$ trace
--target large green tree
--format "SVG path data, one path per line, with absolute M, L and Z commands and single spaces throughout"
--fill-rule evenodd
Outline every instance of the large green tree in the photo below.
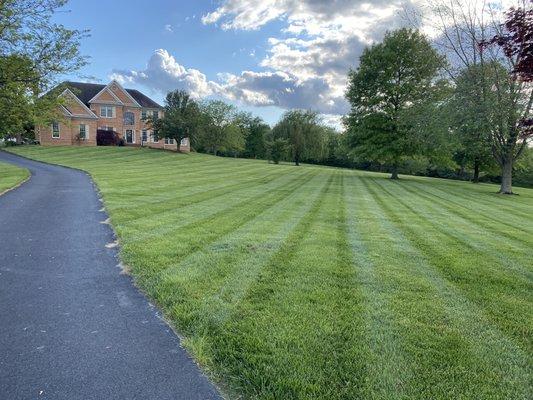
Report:
M 88 34 L 84 31 L 69 29 L 52 21 L 53 14 L 67 4 L 68 0 L 2 0 L 0 4 L 0 120 L 2 124 L 0 135 L 15 135 L 19 133 L 22 125 L 49 122 L 55 115 L 59 102 L 51 97 L 40 97 L 40 95 L 56 83 L 59 76 L 77 71 L 87 63 L 87 59 L 79 53 L 80 40 Z
M 500 194 L 512 194 L 512 179 L 514 164 L 524 152 L 533 136 L 533 119 L 531 115 L 533 104 L 533 91 L 530 84 L 533 79 L 533 9 L 531 0 L 518 1 L 518 7 L 512 8 L 504 15 L 499 11 L 505 5 L 499 0 L 492 2 L 490 7 L 483 3 L 459 0 L 431 0 L 429 10 L 425 14 L 430 17 L 427 21 L 439 34 L 437 44 L 449 60 L 447 71 L 453 80 L 457 81 L 465 69 L 471 71 L 474 67 L 481 75 L 479 104 L 492 105 L 486 116 L 491 122 L 488 147 L 501 170 L 501 181 Z M 502 15 L 506 19 L 502 25 Z M 464 112 L 471 113 L 466 107 Z M 502 67 L 507 71 L 502 74 Z
M 506 19 L 504 24 L 500 25 L 500 31 L 489 41 L 482 43 L 482 48 L 490 50 L 490 46 L 498 46 L 502 51 L 506 69 L 500 63 L 492 72 L 493 78 L 484 95 L 495 97 L 497 101 L 494 109 L 490 139 L 491 148 L 494 158 L 501 168 L 501 194 L 513 194 L 512 187 L 512 180 L 514 164 L 521 156 L 533 138 L 533 91 L 532 87 L 533 77 L 533 5 L 532 1 L 522 3 L 522 7 L 512 8 L 506 13 Z M 492 75 L 486 75 L 487 80 Z
M 237 108 L 232 105 L 219 100 L 212 100 L 201 103 L 200 108 L 202 115 L 202 131 L 200 139 L 201 147 L 215 155 L 221 152 L 236 152 L 241 151 L 244 147 L 244 132 L 236 125 Z
M 321 123 L 316 112 L 303 110 L 292 110 L 283 114 L 282 118 L 275 126 L 272 131 L 273 140 L 284 139 L 287 141 L 291 157 L 297 167 L 301 161 L 318 161 L 324 158 L 327 154 L 328 137 L 323 125 Z
M 401 29 L 386 34 L 383 42 L 365 49 L 360 59 L 360 67 L 349 72 L 349 82 L 346 96 L 351 106 L 351 111 L 345 122 L 349 137 L 348 143 L 358 156 L 390 165 L 392 172 L 391 178 L 398 179 L 398 168 L 401 162 L 407 158 L 424 154 L 429 151 L 435 152 L 435 142 L 428 135 L 433 131 L 425 129 L 420 122 L 431 120 L 423 116 L 430 116 L 442 102 L 443 87 L 436 79 L 444 61 L 432 47 L 427 38 L 416 30 Z
M 188 137 L 193 146 L 196 144 L 199 139 L 202 123 L 201 115 L 199 106 L 197 102 L 193 100 L 187 92 L 182 90 L 176 90 L 168 93 L 165 99 L 164 113 L 162 118 L 154 119 L 148 116 L 147 121 L 157 133 L 157 137 L 174 139 L 179 144 L 182 139 Z
M 494 163 L 491 147 L 491 132 L 495 119 L 495 113 L 499 102 L 497 92 L 490 87 L 495 80 L 498 74 L 505 74 L 503 67 L 497 63 L 491 64 L 474 64 L 462 70 L 455 79 L 455 85 L 452 98 L 449 105 L 450 120 L 454 135 L 459 143 L 462 156 L 462 162 L 473 169 L 473 182 L 478 183 L 480 170 L 492 167 Z
M 236 115 L 235 123 L 239 126 L 243 133 L 245 142 L 243 155 L 248 158 L 264 158 L 266 155 L 266 137 L 270 129 L 269 125 L 264 122 L 260 117 L 254 116 L 248 112 L 241 112 Z

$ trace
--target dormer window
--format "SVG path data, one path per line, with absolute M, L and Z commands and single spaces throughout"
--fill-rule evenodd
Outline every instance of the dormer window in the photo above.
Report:
M 124 124 L 127 125 L 134 125 L 135 121 L 135 117 L 133 112 L 129 111 L 128 111 L 124 113 Z
M 101 106 L 100 109 L 100 116 L 104 118 L 113 118 L 115 115 L 115 107 L 111 106 Z

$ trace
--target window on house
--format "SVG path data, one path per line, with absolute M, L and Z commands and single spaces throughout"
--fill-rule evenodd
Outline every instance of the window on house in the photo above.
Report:
M 148 134 L 146 130 L 142 130 L 142 142 L 147 142 L 148 140 Z
M 147 112 L 146 110 L 142 110 L 141 117 L 143 120 L 147 119 Z
M 101 130 L 110 131 L 114 131 L 114 127 L 110 126 L 102 126 L 98 128 Z
M 58 122 L 53 122 L 52 125 L 52 138 L 59 138 L 60 136 L 60 127 Z
M 158 131 L 156 130 L 154 130 L 152 135 L 153 143 L 157 143 L 159 142 Z
M 165 138 L 165 144 L 168 145 L 174 144 L 174 139 L 170 138 Z
M 152 116 L 154 120 L 158 119 L 159 117 L 159 112 L 155 110 L 153 111 L 152 112 Z
M 80 140 L 87 140 L 88 138 L 88 126 L 84 124 L 80 124 L 79 127 L 79 136 Z
M 182 138 L 180 142 L 180 145 L 183 146 L 187 146 L 188 144 L 188 138 Z
M 115 114 L 114 109 L 114 107 L 110 106 L 101 106 L 100 109 L 100 116 L 106 118 L 113 118 Z
M 124 124 L 127 125 L 134 125 L 135 121 L 135 117 L 133 112 L 128 111 L 124 113 Z

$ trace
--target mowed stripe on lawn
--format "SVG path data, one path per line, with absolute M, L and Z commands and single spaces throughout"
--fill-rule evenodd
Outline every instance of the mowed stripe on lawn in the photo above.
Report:
M 25 155 L 87 170 L 97 182 L 123 246 L 121 256 L 132 268 L 138 283 L 162 308 L 165 314 L 185 337 L 184 344 L 233 397 L 260 399 L 286 398 L 333 399 L 359 398 L 370 399 L 527 398 L 531 391 L 533 260 L 533 190 L 517 189 L 521 196 L 505 197 L 495 195 L 496 187 L 415 177 L 392 183 L 379 174 L 320 167 L 273 165 L 260 161 L 217 158 L 198 154 L 182 155 L 144 149 L 28 148 L 14 150 Z

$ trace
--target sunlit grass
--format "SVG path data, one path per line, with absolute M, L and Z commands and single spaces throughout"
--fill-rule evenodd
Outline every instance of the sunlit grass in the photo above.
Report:
M 10 189 L 19 184 L 23 181 L 29 177 L 29 171 L 23 168 L 17 167 L 11 164 L 0 162 L 0 194 Z
M 176 154 L 154 150 L 123 148 L 57 148 L 23 147 L 13 150 L 25 156 L 88 170 L 98 185 L 120 240 L 122 261 L 131 267 L 137 282 L 160 307 L 183 336 L 186 347 L 234 398 L 275 399 L 527 399 L 532 392 L 533 264 L 533 190 L 516 188 L 520 196 L 497 196 L 497 186 L 407 176 L 398 182 L 390 181 L 385 175 L 322 167 L 274 165 L 261 161 L 217 158 L 198 154 Z

